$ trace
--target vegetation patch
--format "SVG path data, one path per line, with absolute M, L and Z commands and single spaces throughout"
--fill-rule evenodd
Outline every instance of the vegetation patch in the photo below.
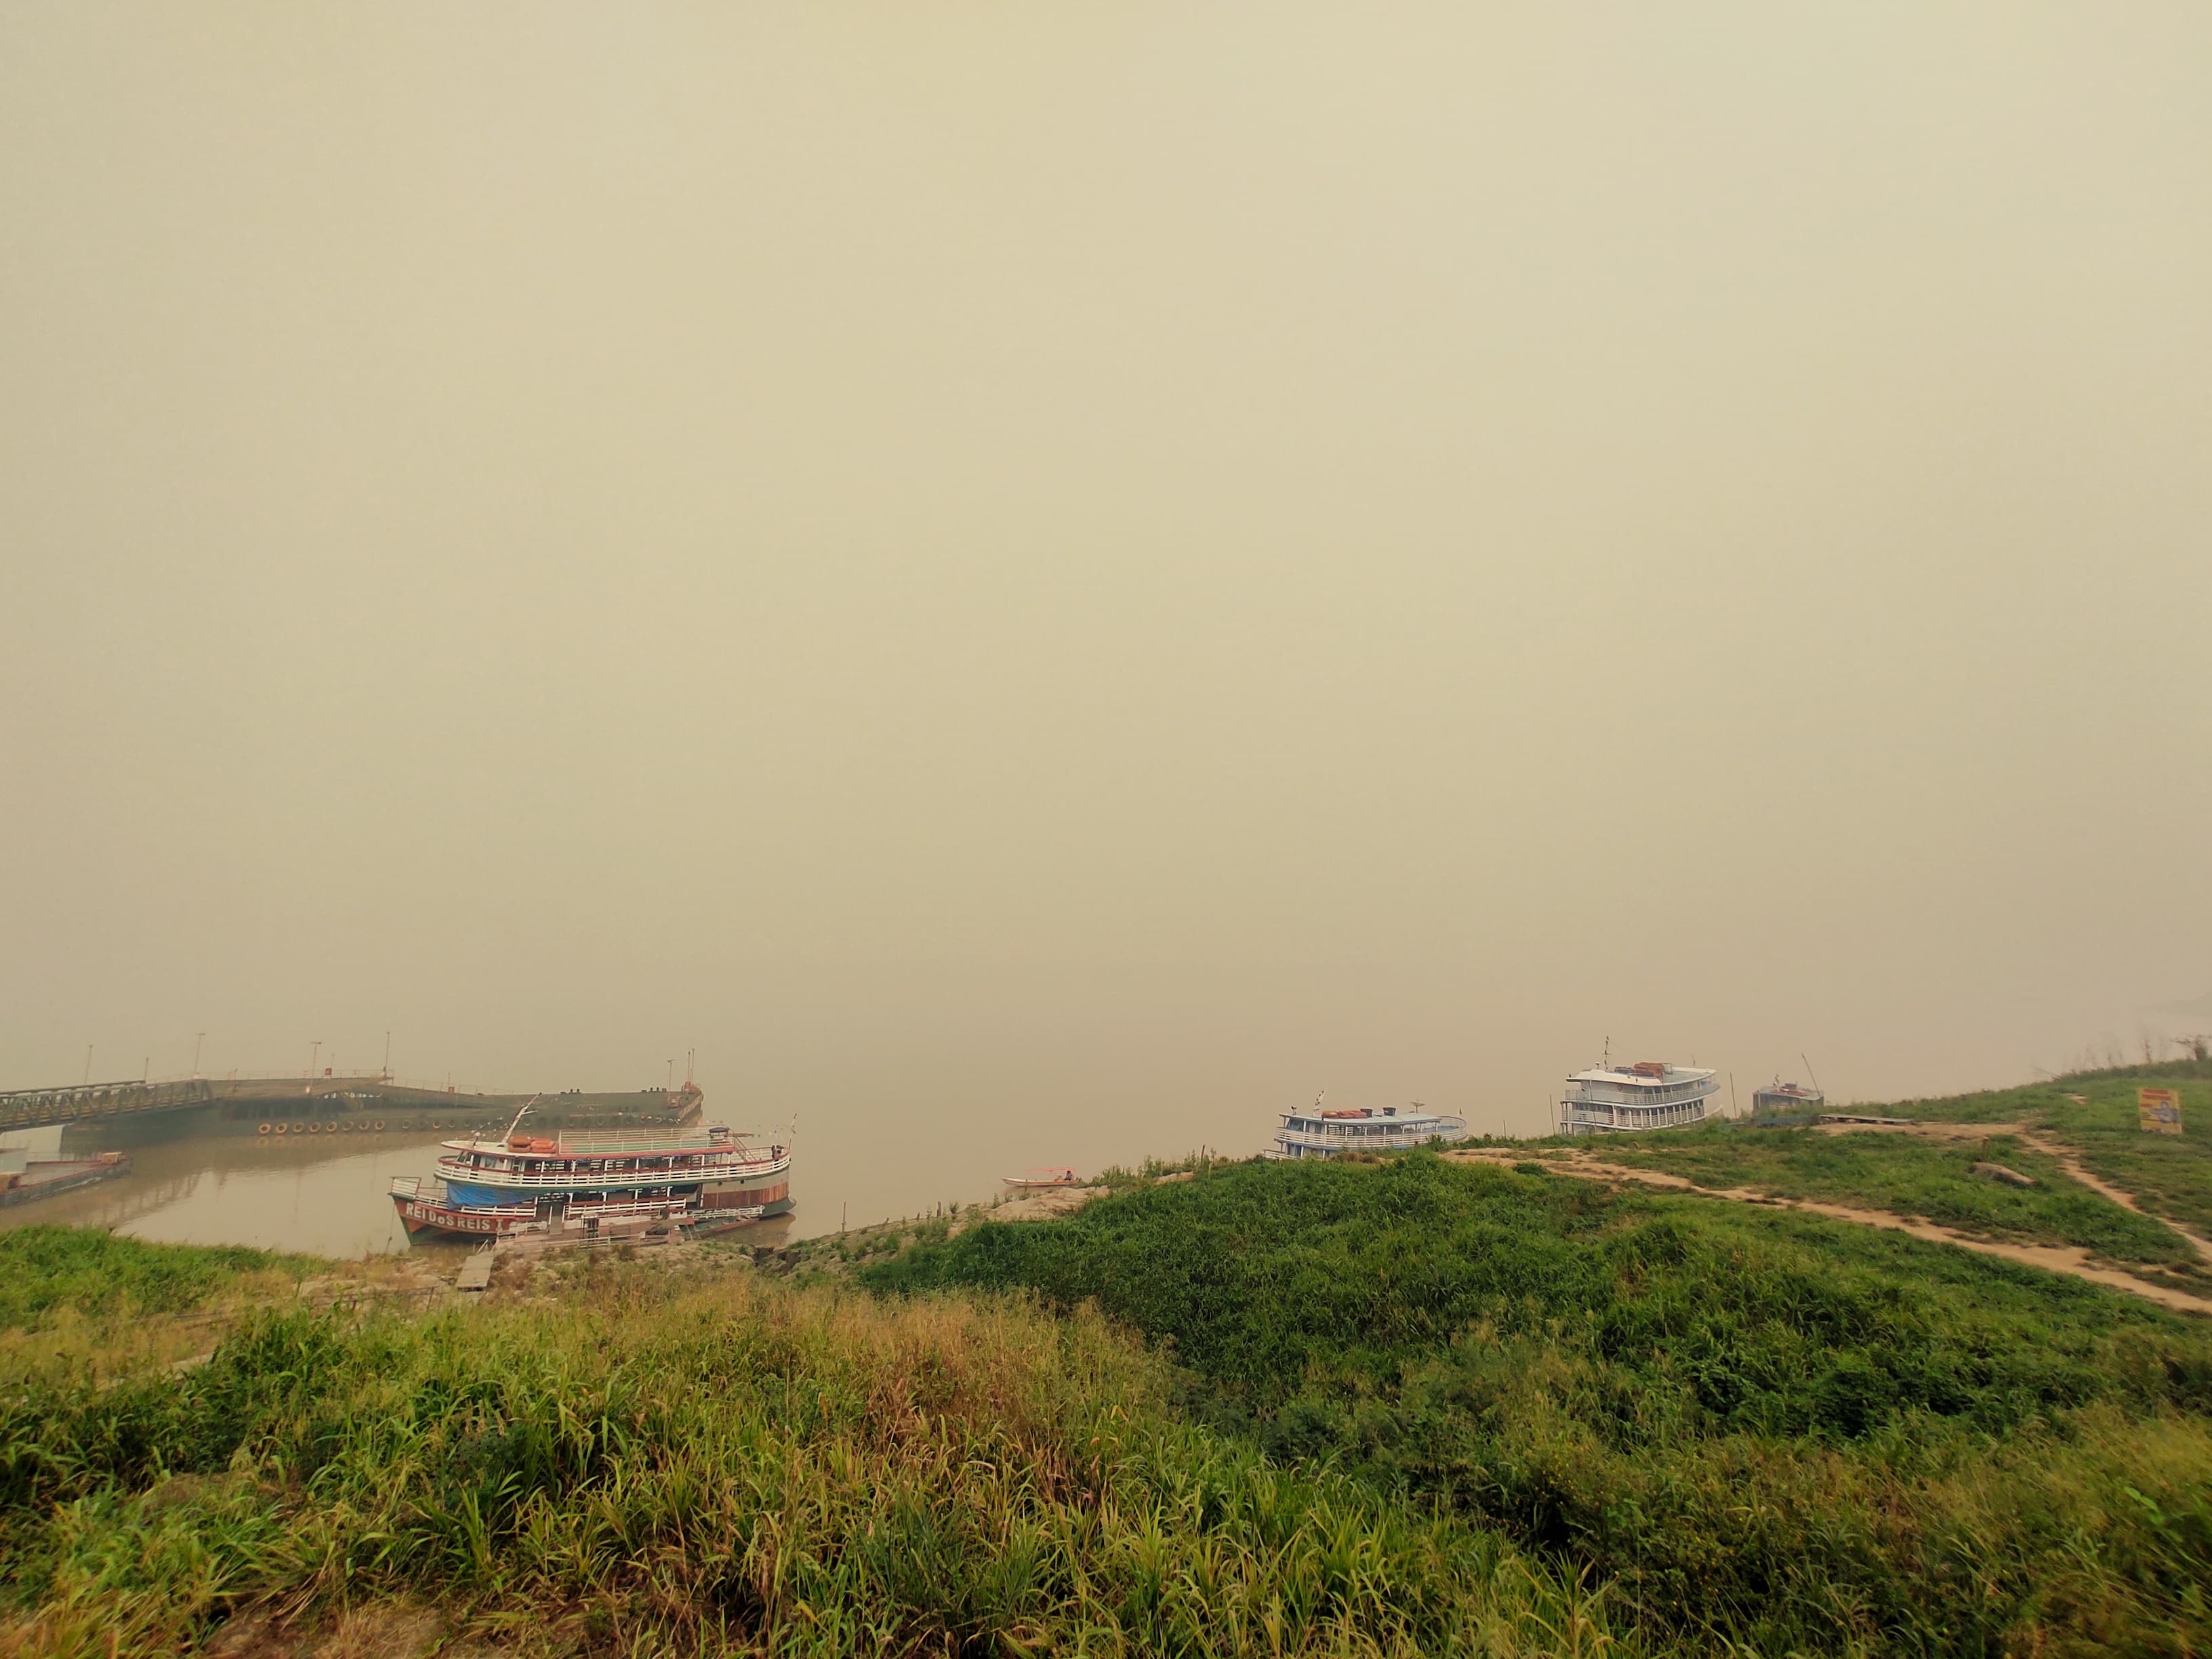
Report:
M 2087 1170 L 2130 1194 L 2146 1211 L 2173 1219 L 2204 1237 L 2212 1238 L 2212 1061 L 2184 1061 L 2081 1073 L 2027 1087 L 1905 1103 L 1878 1109 L 1887 1114 L 1954 1122 L 2020 1121 L 2042 1128 L 2080 1153 Z M 2137 1095 L 2143 1085 L 2178 1090 L 2183 1105 L 2183 1133 L 2177 1136 L 2142 1133 L 2139 1125 Z
M 1340 1468 L 1379 1491 L 1445 1510 L 1613 1586 L 1649 1640 L 1728 1639 L 1765 1650 L 1994 1652 L 2026 1641 L 2179 1652 L 2212 1636 L 2202 1592 L 2212 1567 L 2212 1346 L 2193 1323 L 2078 1281 L 1814 1217 L 1597 1186 L 1414 1155 L 1375 1165 L 1253 1164 L 1103 1201 L 1065 1221 L 981 1228 L 863 1273 L 884 1289 L 1029 1286 L 1065 1308 L 1091 1304 L 1141 1328 L 1189 1369 L 1192 1410 L 1278 1459 Z
M 29 1331 L 62 1311 L 84 1320 L 185 1312 L 252 1282 L 298 1277 L 318 1265 L 308 1259 L 242 1248 L 157 1245 L 97 1230 L 36 1224 L 0 1232 L 0 1330 Z
M 2152 1267 L 2212 1286 L 2212 1272 L 2190 1242 L 2153 1217 L 2131 1211 L 2073 1180 L 2057 1160 L 2009 1135 L 1997 1133 L 1954 1143 L 1936 1143 L 1909 1134 L 1877 1131 L 1832 1133 L 1809 1127 L 1753 1129 L 1724 1122 L 1694 1129 L 1607 1138 L 1596 1152 L 1610 1162 L 1674 1173 L 1710 1188 L 1750 1188 L 1770 1194 L 1881 1209 L 1991 1239 L 2069 1245 L 2124 1267 Z M 2034 1178 L 2035 1186 L 2020 1188 L 1974 1172 L 1973 1165 L 1984 1161 L 2002 1164 Z
M 10 1380 L 0 1418 L 0 1580 L 16 1622 L 0 1644 L 27 1654 L 170 1654 L 240 1631 L 314 1630 L 368 1604 L 439 1607 L 447 1628 L 507 1652 L 688 1654 L 1590 1652 L 1613 1639 L 1603 1599 L 1492 1534 L 1455 1525 L 1326 1471 L 1290 1471 L 1176 1414 L 1163 1365 L 1095 1316 L 1055 1319 L 1022 1304 L 942 1301 L 902 1308 L 825 1287 L 801 1289 L 737 1271 L 705 1284 L 607 1264 L 558 1307 L 484 1307 L 424 1317 L 264 1312 L 185 1376 L 152 1370 L 103 1386 L 45 1373 Z

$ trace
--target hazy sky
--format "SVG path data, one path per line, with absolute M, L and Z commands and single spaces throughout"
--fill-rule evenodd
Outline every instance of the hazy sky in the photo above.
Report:
M 693 1046 L 718 1109 L 923 1158 L 941 1135 L 961 1166 L 1259 1144 L 1285 1103 L 1418 1099 L 1537 1130 L 1552 1082 L 1600 1051 L 1725 1066 L 1747 1088 L 1807 1053 L 1831 1091 L 1866 1097 L 2017 1080 L 2103 1042 L 2212 1023 L 2212 7 L 2127 6 L 466 5 L 114 7 L 70 1 L 0 9 L 0 1085 L 186 1068 L 202 1029 L 208 1068 L 378 1064 L 495 1087 L 642 1085 Z

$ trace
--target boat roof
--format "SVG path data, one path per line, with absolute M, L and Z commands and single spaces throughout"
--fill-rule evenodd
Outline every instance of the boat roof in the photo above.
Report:
M 1664 1065 L 1661 1072 L 1638 1071 L 1628 1066 L 1594 1068 L 1569 1075 L 1569 1081 L 1600 1083 L 1655 1088 L 1712 1079 L 1717 1075 L 1717 1070 Z
M 1377 1108 L 1340 1109 L 1332 1108 L 1323 1109 L 1310 1107 L 1285 1111 L 1280 1114 L 1286 1121 L 1293 1118 L 1311 1121 L 1390 1122 L 1389 1123 L 1461 1122 L 1455 1115 L 1443 1114 L 1425 1109 L 1413 1109 L 1400 1108 L 1393 1111 Z

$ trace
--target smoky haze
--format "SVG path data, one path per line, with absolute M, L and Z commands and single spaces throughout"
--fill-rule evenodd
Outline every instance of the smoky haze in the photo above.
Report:
M 185 1072 L 204 1030 L 204 1070 L 378 1066 L 489 1088 L 642 1086 L 693 1048 L 718 1116 L 801 1125 L 801 1204 L 889 1210 L 988 1186 L 1002 1165 L 1257 1147 L 1285 1104 L 1413 1100 L 1536 1133 L 1558 1076 L 1612 1052 L 1725 1066 L 1743 1091 L 1808 1056 L 1831 1093 L 1863 1097 L 1978 1086 L 2211 1023 L 2212 9 L 1915 4 L 1842 7 L 1420 8 L 14 5 L 0 19 L 1 1085 Z

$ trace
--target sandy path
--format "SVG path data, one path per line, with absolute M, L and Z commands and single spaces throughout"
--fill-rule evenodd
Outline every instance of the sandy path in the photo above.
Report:
M 2058 1163 L 2070 1178 L 2123 1207 L 2160 1224 L 2190 1243 L 2202 1259 L 2212 1263 L 2212 1243 L 2171 1218 L 2144 1210 L 2130 1194 L 2087 1170 L 2075 1151 L 2039 1129 L 2021 1122 L 1955 1123 L 1927 1121 L 1899 1125 L 1823 1124 L 1817 1127 L 1820 1133 L 1832 1134 L 1859 1133 L 1903 1133 L 1923 1139 L 1958 1144 L 2000 1135 L 2015 1138 Z
M 2212 1243 L 2172 1219 L 2142 1209 L 2132 1195 L 2087 1170 L 2073 1150 L 2033 1131 L 2023 1129 L 2018 1132 L 2022 1141 L 2059 1163 L 2071 1178 L 2124 1207 L 2156 1221 L 2189 1243 L 2203 1260 L 2212 1262 Z
M 2182 1311 L 2212 1314 L 2212 1301 L 2170 1286 L 2145 1282 L 2123 1272 L 2095 1265 L 2080 1247 L 2023 1244 L 1980 1239 L 1921 1218 L 1901 1217 L 1890 1212 L 1809 1200 L 1784 1198 L 1743 1188 L 1714 1189 L 1669 1173 L 1612 1164 L 1576 1150 L 1534 1161 L 1525 1153 L 1506 1150 L 1468 1149 L 1443 1154 L 1449 1161 L 1492 1164 L 1507 1167 L 1532 1160 L 1562 1173 L 1595 1180 L 1627 1182 L 1771 1207 L 1795 1209 L 1891 1231 L 2063 1273 L 2127 1291 Z M 2019 1126 L 1931 1125 L 1914 1127 L 1966 1131 L 1947 1139 L 1971 1139 L 1994 1133 L 2021 1134 Z

